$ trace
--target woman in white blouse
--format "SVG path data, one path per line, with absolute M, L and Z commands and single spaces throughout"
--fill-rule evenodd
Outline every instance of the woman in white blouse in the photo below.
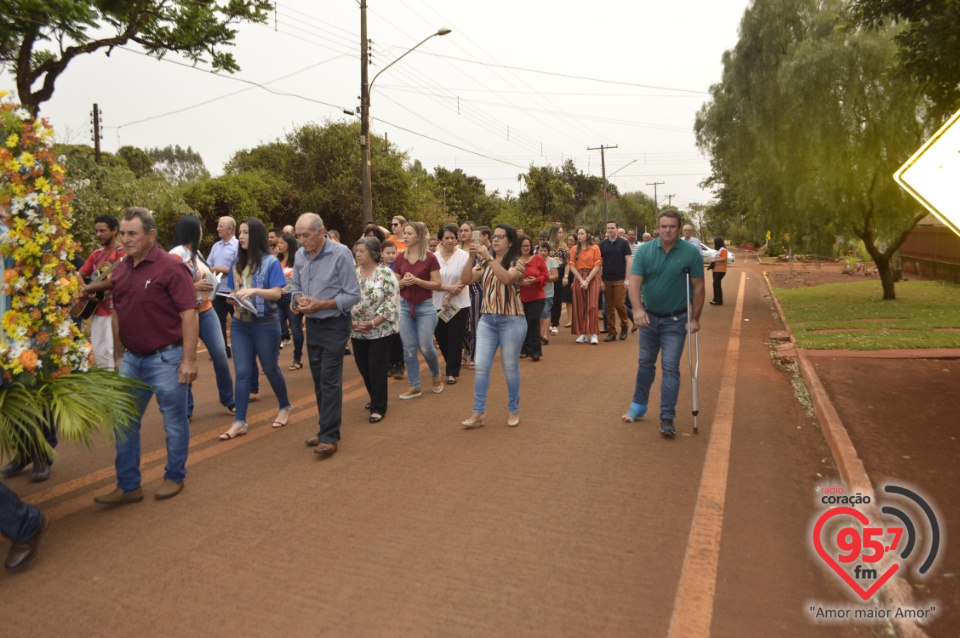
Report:
M 469 254 L 459 246 L 457 225 L 449 224 L 442 228 L 438 236 L 440 243 L 435 255 L 440 265 L 441 288 L 433 293 L 433 302 L 440 316 L 435 329 L 435 336 L 445 363 L 446 383 L 450 385 L 455 384 L 460 374 L 462 360 L 461 356 L 467 324 L 469 320 L 471 300 L 468 287 L 461 282 L 461 274 L 465 265 L 470 258 Z

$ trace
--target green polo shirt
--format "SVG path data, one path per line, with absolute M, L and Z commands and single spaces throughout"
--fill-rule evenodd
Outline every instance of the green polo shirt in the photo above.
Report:
M 684 241 L 678 240 L 668 254 L 663 249 L 659 238 L 643 244 L 637 251 L 632 262 L 631 275 L 642 276 L 642 300 L 645 308 L 653 313 L 664 314 L 686 309 L 687 295 L 685 288 L 686 277 L 685 268 L 689 268 L 691 279 L 704 277 L 703 259 L 700 250 L 692 244 Z M 691 299 L 693 293 L 691 286 Z

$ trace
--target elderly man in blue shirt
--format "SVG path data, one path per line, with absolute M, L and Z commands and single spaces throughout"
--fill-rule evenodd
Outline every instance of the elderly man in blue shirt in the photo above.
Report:
M 294 310 L 306 316 L 306 341 L 308 358 L 314 382 L 319 414 L 319 431 L 317 435 L 306 440 L 306 445 L 315 448 L 315 453 L 327 458 L 337 451 L 341 425 L 343 360 L 352 325 L 350 310 L 360 299 L 360 290 L 353 255 L 349 248 L 332 240 L 326 232 L 322 219 L 315 213 L 304 213 L 296 222 L 296 236 L 301 246 L 296 257 L 291 287 L 291 305 Z

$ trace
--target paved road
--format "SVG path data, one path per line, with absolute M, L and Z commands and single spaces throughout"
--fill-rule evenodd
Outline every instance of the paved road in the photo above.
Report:
M 619 418 L 632 394 L 637 341 L 577 346 L 569 334 L 554 338 L 540 363 L 523 360 L 522 424 L 508 429 L 503 375 L 494 371 L 487 427 L 463 432 L 458 423 L 472 411 L 472 371 L 441 393 L 406 402 L 395 399 L 406 383 L 392 380 L 390 413 L 380 425 L 366 423 L 366 396 L 352 360 L 346 362 L 343 445 L 332 459 L 318 459 L 302 442 L 315 431 L 316 409 L 308 370 L 286 374 L 295 410 L 287 428 L 271 429 L 276 405 L 264 378 L 262 402 L 252 404 L 251 434 L 226 443 L 216 440 L 231 419 L 216 402 L 211 366 L 202 358 L 196 410 L 185 491 L 171 501 L 154 501 L 165 457 L 158 411 L 151 405 L 143 432 L 145 502 L 108 510 L 92 503 L 93 495 L 113 489 L 113 445 L 99 440 L 91 451 L 63 443 L 51 482 L 34 486 L 24 476 L 6 482 L 50 514 L 53 521 L 37 561 L 20 576 L 0 575 L 0 595 L 8 632 L 68 635 L 597 636 L 790 636 L 853 635 L 850 628 L 810 625 L 805 614 L 810 600 L 845 601 L 844 594 L 811 558 L 807 540 L 815 483 L 833 471 L 822 437 L 793 394 L 789 375 L 772 364 L 766 336 L 777 327 L 757 267 L 738 263 L 724 282 L 728 305 L 704 309 L 701 351 L 699 435 L 692 435 L 690 388 L 685 362 L 676 440 L 660 438 L 655 411 L 640 423 L 623 425 Z M 284 370 L 292 358 L 289 347 L 280 354 Z

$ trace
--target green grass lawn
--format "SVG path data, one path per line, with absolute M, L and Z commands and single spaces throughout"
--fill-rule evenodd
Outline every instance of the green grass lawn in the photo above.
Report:
M 960 286 L 936 281 L 915 281 L 901 282 L 896 285 L 897 301 L 882 301 L 879 281 L 873 280 L 788 289 L 775 287 L 775 292 L 793 330 L 799 347 L 814 349 L 837 349 L 870 350 L 893 348 L 909 348 L 960 347 Z

